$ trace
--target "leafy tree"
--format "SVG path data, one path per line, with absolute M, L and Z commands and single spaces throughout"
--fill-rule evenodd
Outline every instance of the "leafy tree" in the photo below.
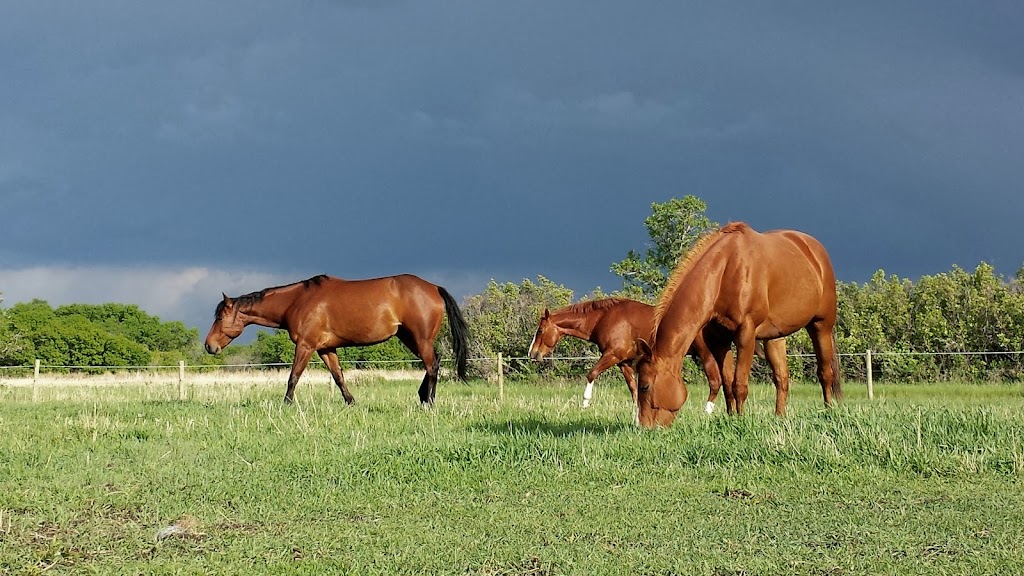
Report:
M 149 363 L 149 351 L 143 346 L 119 335 L 110 334 L 83 316 L 75 315 L 64 318 L 57 326 L 55 343 L 63 353 L 63 358 L 50 358 L 50 362 L 73 366 L 143 366 Z
M 61 306 L 56 309 L 55 314 L 59 317 L 80 315 L 97 324 L 110 333 L 120 335 L 145 346 L 151 351 L 158 352 L 187 351 L 198 338 L 198 330 L 188 328 L 180 321 L 162 322 L 159 317 L 150 315 L 133 304 L 106 303 L 98 305 L 76 304 Z
M 688 195 L 681 199 L 674 198 L 664 203 L 652 203 L 652 215 L 644 220 L 651 242 L 642 255 L 633 250 L 629 251 L 625 259 L 611 266 L 611 271 L 624 279 L 623 295 L 647 302 L 655 301 L 680 257 L 686 253 L 701 236 L 718 227 L 718 224 L 708 219 L 705 214 L 707 207 L 704 201 L 695 196 Z
M 367 346 L 338 348 L 339 361 L 343 368 L 405 369 L 421 366 L 422 362 L 395 336 L 388 340 L 374 345 Z M 441 332 L 434 344 L 437 348 L 441 343 Z M 379 364 L 363 365 L 364 362 L 374 362 Z M 452 357 L 449 353 L 448 358 Z
M 120 335 L 112 334 L 82 315 L 65 315 L 59 317 L 46 301 L 36 299 L 28 303 L 20 303 L 8 310 L 9 324 L 25 341 L 25 346 L 16 357 L 7 359 L 15 364 L 28 364 L 39 358 L 44 364 L 59 366 L 144 366 L 150 362 L 150 354 L 147 348 Z
M 261 330 L 257 334 L 256 340 L 251 344 L 255 362 L 262 364 L 289 364 L 293 362 L 295 345 L 291 340 L 287 331 L 283 330 L 278 330 L 271 332 Z
M 855 283 L 837 283 L 838 299 L 837 341 L 841 352 L 860 354 L 867 350 L 884 353 L 874 356 L 873 369 L 876 377 L 911 381 L 918 380 L 959 378 L 976 379 L 987 377 L 1018 378 L 1022 372 L 1018 355 L 965 356 L 961 352 L 1018 352 L 1024 343 L 1024 294 L 1019 279 L 1008 281 L 996 275 L 992 266 L 982 262 L 972 274 L 956 266 L 948 273 L 924 276 L 914 282 L 877 271 L 869 282 L 860 287 Z M 843 362 L 844 374 L 859 378 L 865 376 L 863 362 Z M 810 352 L 809 341 L 805 346 L 791 336 L 788 348 L 791 353 Z M 802 363 L 810 368 L 804 374 L 813 374 L 813 361 Z M 900 356 L 883 354 L 887 352 L 914 353 Z
M 0 365 L 13 365 L 22 364 L 18 360 L 22 351 L 26 346 L 19 332 L 15 331 L 8 318 L 5 310 L 0 307 Z M 0 303 L 3 303 L 2 293 L 0 293 Z
M 464 310 L 470 330 L 470 357 L 494 358 L 500 352 L 506 358 L 523 358 L 527 356 L 541 314 L 546 307 L 551 310 L 572 304 L 573 291 L 539 275 L 537 284 L 525 278 L 521 284 L 507 283 L 499 284 L 492 279 L 482 294 L 468 298 Z M 575 356 L 593 353 L 589 344 L 574 338 L 563 338 L 554 354 Z M 512 372 L 531 373 L 537 369 L 537 365 L 524 360 L 513 360 L 510 366 Z M 478 368 L 488 374 L 494 369 L 490 366 Z

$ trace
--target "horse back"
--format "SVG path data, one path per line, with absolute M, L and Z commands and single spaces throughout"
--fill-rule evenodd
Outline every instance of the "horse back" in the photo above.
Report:
M 649 341 L 654 328 L 654 307 L 639 301 L 625 299 L 615 305 L 604 310 L 601 318 L 595 324 L 591 339 L 596 344 L 602 352 L 611 351 L 622 358 L 631 359 L 637 357 L 639 353 L 635 346 L 636 341 L 639 337 Z
M 444 303 L 435 285 L 410 274 L 361 280 L 347 280 L 331 277 L 312 287 L 297 301 L 290 312 L 296 324 L 305 326 L 299 330 L 312 331 L 333 335 L 329 340 L 344 345 L 358 345 L 383 341 L 394 335 L 400 326 L 406 326 L 412 331 L 436 329 L 440 324 L 444 311 Z
M 830 318 L 834 323 L 836 303 L 835 276 L 829 256 L 821 243 L 807 233 L 791 230 L 776 230 L 754 236 L 755 244 L 748 254 L 754 255 L 752 275 L 761 288 L 752 295 L 754 299 L 763 299 L 763 303 L 755 301 L 754 306 L 762 304 L 769 313 L 768 321 L 781 328 L 783 324 L 791 324 L 790 328 L 801 327 L 812 320 Z
M 729 330 L 735 330 L 742 324 L 754 323 L 758 338 L 773 338 L 786 335 L 805 326 L 812 321 L 835 318 L 835 277 L 827 252 L 817 240 L 804 233 L 791 230 L 778 230 L 760 233 L 746 226 L 727 233 L 704 254 L 687 276 L 687 283 L 679 287 L 699 295 L 690 310 L 700 310 L 699 299 L 704 299 L 712 311 L 710 319 Z

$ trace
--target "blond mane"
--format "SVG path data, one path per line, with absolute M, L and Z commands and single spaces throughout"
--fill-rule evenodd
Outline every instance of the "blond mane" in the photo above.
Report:
M 671 304 L 679 285 L 686 274 L 700 257 L 706 252 L 715 241 L 725 234 L 741 231 L 750 230 L 749 226 L 742 222 L 731 222 L 716 230 L 708 233 L 701 237 L 687 253 L 679 261 L 662 291 L 654 310 L 654 329 L 656 333 L 662 318 Z

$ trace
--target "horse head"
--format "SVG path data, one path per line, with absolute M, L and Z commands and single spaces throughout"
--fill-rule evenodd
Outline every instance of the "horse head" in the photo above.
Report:
M 215 315 L 215 319 L 205 340 L 205 347 L 208 353 L 217 354 L 233 340 L 241 334 L 246 324 L 239 316 L 236 303 L 226 294 L 222 294 L 223 300 L 217 304 Z
M 553 349 L 557 344 L 562 336 L 562 334 L 557 325 L 551 319 L 548 309 L 545 309 L 541 317 L 538 328 L 530 347 L 528 355 L 531 359 L 539 361 Z
M 667 427 L 671 425 L 678 411 L 687 399 L 687 390 L 679 369 L 670 360 L 656 356 L 651 346 L 644 339 L 638 339 L 636 343 L 640 355 L 636 365 L 638 417 L 640 425 L 646 428 Z

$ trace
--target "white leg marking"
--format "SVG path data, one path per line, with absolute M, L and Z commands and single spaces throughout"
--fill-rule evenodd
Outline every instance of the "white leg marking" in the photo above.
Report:
M 640 425 L 639 414 L 639 407 L 635 405 L 634 407 L 634 411 L 633 416 L 634 425 L 638 426 Z
M 588 381 L 584 391 L 583 398 L 583 408 L 589 407 L 590 401 L 593 395 L 593 387 L 594 383 L 592 381 Z
M 715 406 L 714 402 L 708 401 L 705 408 L 705 412 L 708 414 L 712 414 L 714 410 Z

